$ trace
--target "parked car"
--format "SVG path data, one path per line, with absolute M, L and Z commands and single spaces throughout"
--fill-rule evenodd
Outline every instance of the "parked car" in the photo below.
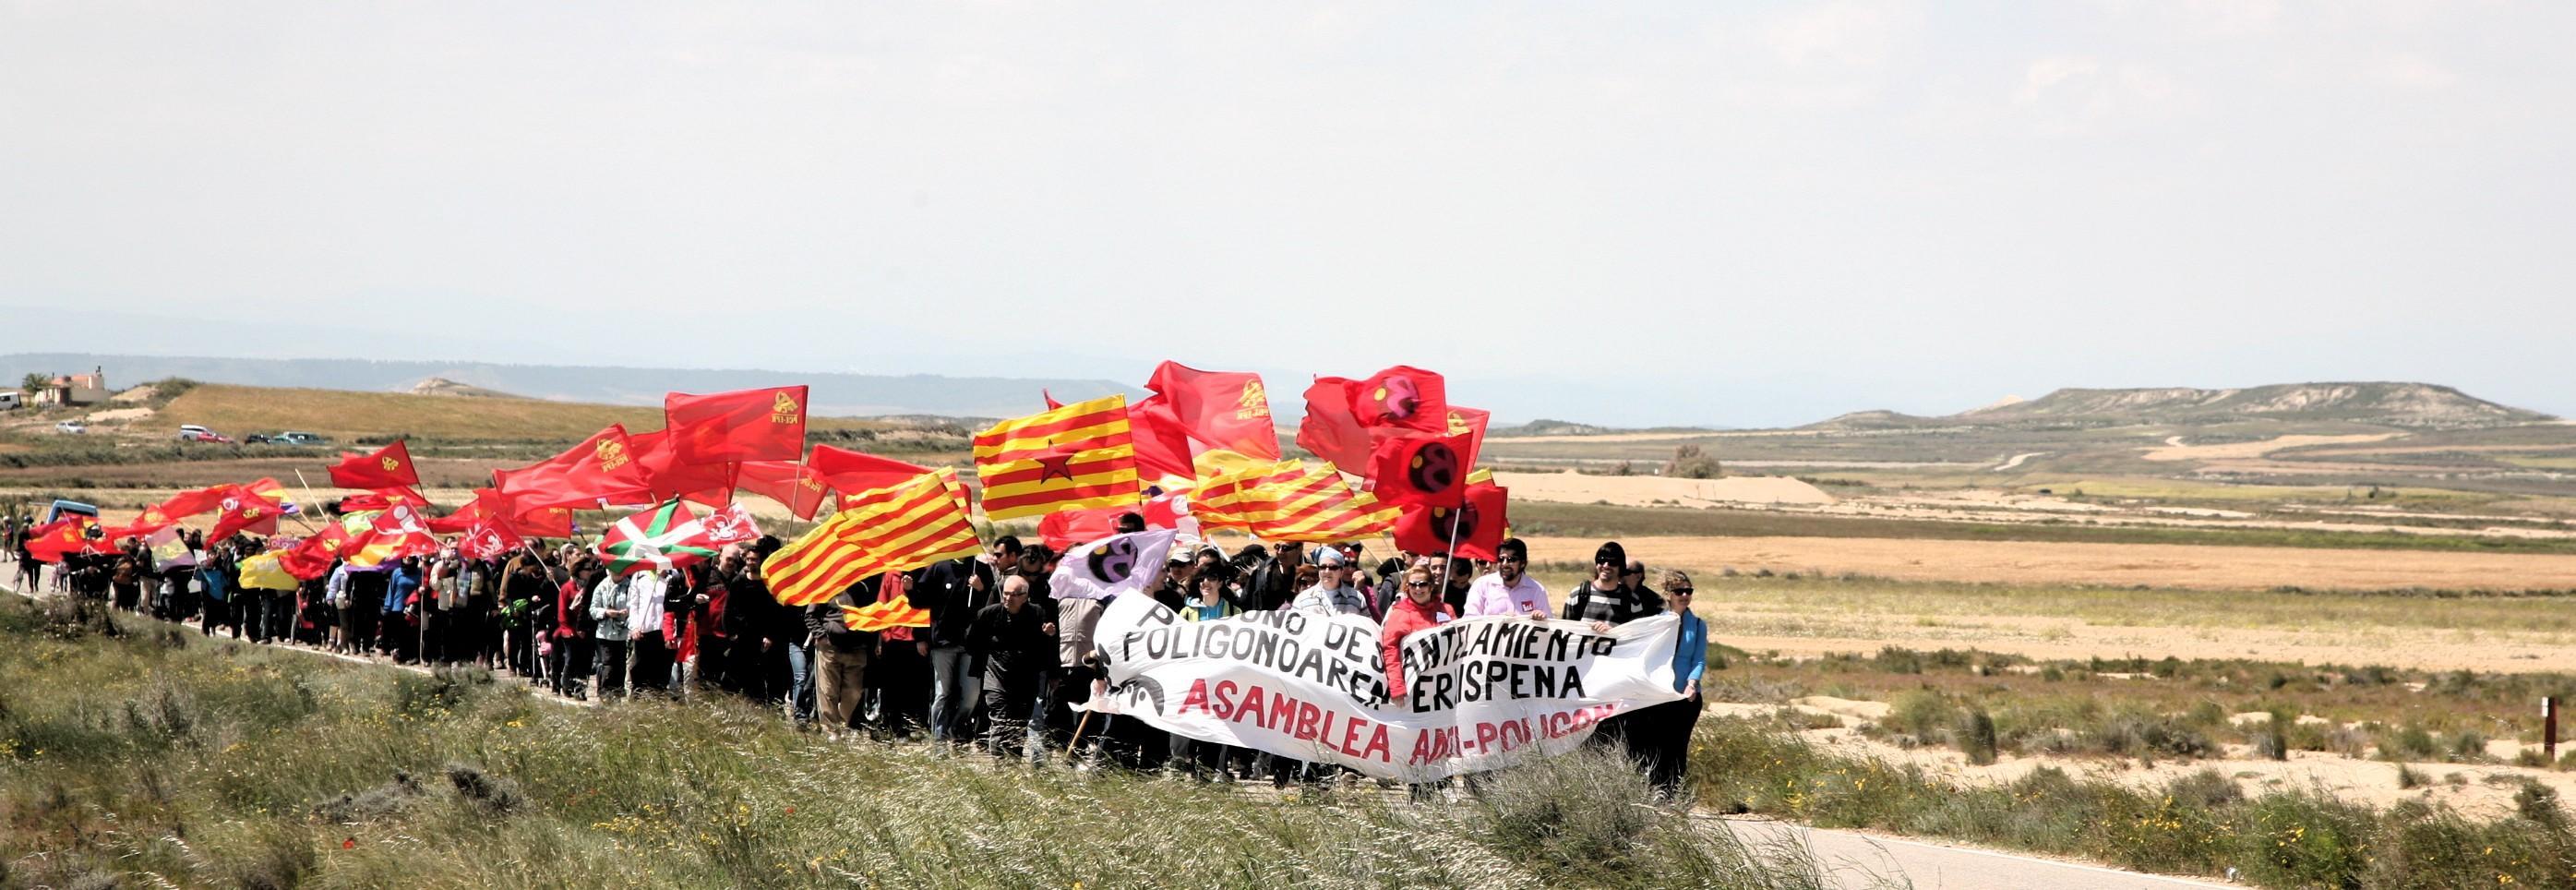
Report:
M 180 426 L 177 437 L 179 441 L 221 444 L 228 444 L 234 441 L 201 425 L 189 424 Z
M 272 444 L 294 446 L 311 446 L 327 444 L 327 438 L 312 433 L 297 431 L 285 431 L 273 434 L 251 434 L 245 437 L 244 444 Z
M 86 426 L 82 422 L 74 420 L 65 420 L 57 423 L 54 428 L 56 433 L 67 434 L 86 434 Z

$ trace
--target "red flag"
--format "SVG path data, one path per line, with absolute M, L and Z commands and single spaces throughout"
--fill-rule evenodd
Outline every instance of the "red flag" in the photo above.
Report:
M 667 393 L 665 402 L 666 428 L 674 434 L 679 462 L 698 464 L 764 460 L 795 460 L 804 452 L 807 421 L 807 387 L 800 385 L 701 395 Z
M 738 488 L 769 497 L 788 507 L 798 519 L 812 520 L 817 510 L 828 505 L 830 485 L 810 466 L 791 461 L 756 461 L 738 464 L 735 483 Z
M 490 521 L 519 536 L 565 538 L 571 535 L 571 509 L 559 507 L 522 511 L 493 488 L 479 488 L 474 491 L 475 498 L 448 517 L 425 520 L 424 524 L 434 533 L 453 534 L 465 532 L 478 522 Z
M 502 521 L 481 521 L 474 524 L 460 537 L 457 545 L 461 555 L 471 559 L 482 560 L 498 559 L 510 552 L 525 546 L 525 540 Z
M 1189 437 L 1207 448 L 1192 450 L 1223 449 L 1252 457 L 1279 460 L 1281 452 L 1266 392 L 1260 375 L 1248 372 L 1206 372 L 1166 360 L 1159 365 L 1145 386 L 1163 400 Z
M 1447 413 L 1447 433 L 1451 435 L 1467 435 L 1468 441 L 1461 454 L 1461 465 L 1472 469 L 1478 463 L 1482 442 L 1489 424 L 1490 412 L 1484 410 L 1454 405 L 1449 406 Z
M 227 483 L 193 491 L 187 491 L 176 494 L 157 505 L 165 517 L 173 521 L 216 509 L 235 485 Z
M 207 534 L 206 541 L 210 544 L 222 541 L 245 529 L 261 534 L 274 534 L 281 507 L 276 501 L 266 498 L 249 486 L 235 486 L 235 491 L 221 502 L 218 518 L 214 526 Z
M 1130 507 L 1106 507 L 1062 511 L 1045 515 L 1039 522 L 1038 531 L 1047 545 L 1059 551 L 1069 547 L 1102 539 L 1115 535 L 1118 515 L 1137 511 Z
M 1296 444 L 1339 467 L 1366 468 L 1375 444 L 1368 429 L 1360 424 L 1350 409 L 1349 390 L 1356 383 L 1340 377 L 1322 377 L 1316 379 L 1305 392 L 1307 411 L 1295 438 Z
M 693 464 L 681 460 L 678 437 L 668 430 L 630 434 L 629 441 L 643 470 L 646 484 L 654 503 L 677 498 L 711 506 L 720 506 L 729 502 L 736 483 L 734 465 L 730 463 Z
M 867 492 L 909 481 L 931 471 L 926 467 L 826 445 L 816 445 L 807 465 L 826 485 L 843 493 Z
M 1403 505 L 1456 506 L 1465 497 L 1466 478 L 1471 468 L 1461 462 L 1469 437 L 1462 434 L 1455 436 L 1405 436 L 1388 439 L 1378 445 L 1371 458 L 1368 476 L 1375 484 L 1370 490 L 1380 502 Z
M 366 455 L 344 453 L 340 461 L 329 469 L 332 484 L 338 487 L 367 490 L 408 487 L 420 485 L 420 481 L 404 440 L 398 440 L 377 451 Z
M 623 426 L 614 424 L 559 455 L 522 468 L 493 471 L 494 487 L 522 514 L 546 507 L 595 507 L 601 500 L 630 503 L 653 500 L 634 449 Z
M 1394 366 L 1381 371 L 1348 389 L 1351 416 L 1363 427 L 1399 427 L 1433 433 L 1447 433 L 1447 402 L 1443 375 L 1407 366 Z
M 115 550 L 105 536 L 104 530 L 94 517 L 75 513 L 57 521 L 28 530 L 24 546 L 38 562 L 60 563 L 65 555 L 78 552 L 111 553 Z
M 1498 559 L 1496 548 L 1506 535 L 1508 490 L 1486 482 L 1467 486 L 1464 502 L 1455 507 L 1420 505 L 1408 505 L 1396 523 L 1395 540 L 1398 549 L 1415 553 L 1442 553 L 1448 551 L 1454 534 L 1457 555 L 1480 560 Z
M 325 525 L 320 533 L 303 539 L 294 546 L 281 552 L 279 559 L 280 568 L 299 580 L 311 580 L 322 576 L 330 570 L 334 555 L 347 540 L 347 533 L 338 522 Z
M 1152 395 L 1128 406 L 1133 441 L 1140 474 L 1149 479 L 1176 477 L 1182 479 L 1195 479 L 1194 455 L 1187 429 L 1169 402 L 1159 395 Z

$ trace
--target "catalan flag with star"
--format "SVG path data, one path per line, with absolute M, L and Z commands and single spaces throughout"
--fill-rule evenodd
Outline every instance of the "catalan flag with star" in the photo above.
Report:
M 867 577 L 891 571 L 907 571 L 946 560 L 975 555 L 983 550 L 965 511 L 962 489 L 953 468 L 942 468 L 902 483 L 844 497 L 845 508 L 762 562 L 773 598 L 784 605 L 805 606 L 826 601 Z
M 974 435 L 974 459 L 982 486 L 986 518 L 995 521 L 1045 515 L 1061 510 L 1135 505 L 1141 498 L 1135 447 L 1124 395 L 1112 395 L 998 423 Z
M 1211 476 L 1201 481 L 1189 506 L 1204 530 L 1239 530 L 1267 542 L 1333 543 L 1375 536 L 1393 529 L 1401 513 L 1396 505 L 1379 503 L 1371 494 L 1354 492 L 1330 462 L 1308 467 L 1295 459 Z

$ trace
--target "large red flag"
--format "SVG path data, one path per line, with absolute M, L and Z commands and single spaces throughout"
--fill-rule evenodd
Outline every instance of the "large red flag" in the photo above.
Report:
M 841 492 L 853 494 L 875 490 L 909 481 L 929 472 L 931 468 L 826 445 L 816 445 L 806 464 L 828 486 Z
M 369 490 L 417 486 L 420 481 L 404 440 L 397 440 L 378 451 L 364 455 L 344 453 L 340 461 L 329 469 L 332 485 L 345 488 Z
M 1407 366 L 1393 366 L 1349 387 L 1348 396 L 1352 416 L 1362 427 L 1398 427 L 1432 433 L 1448 432 L 1445 380 L 1442 375 Z
M 216 509 L 235 486 L 229 482 L 193 491 L 182 491 L 156 505 L 166 518 L 172 521 Z
M 1403 505 L 1455 506 L 1464 499 L 1470 467 L 1462 463 L 1469 436 L 1407 436 L 1391 438 L 1379 444 L 1373 453 L 1368 476 L 1375 483 L 1370 490 L 1380 502 Z
M 103 528 L 94 517 L 82 514 L 73 514 L 55 522 L 29 529 L 24 545 L 37 561 L 47 563 L 60 563 L 65 555 L 76 552 L 113 553 L 114 549 Z
M 1464 502 L 1456 506 L 1408 505 L 1396 523 L 1395 542 L 1399 549 L 1417 554 L 1446 552 L 1454 538 L 1457 554 L 1471 559 L 1490 560 L 1499 558 L 1495 549 L 1504 538 L 1507 524 L 1508 490 L 1486 482 L 1467 486 Z
M 1349 391 L 1356 382 L 1340 377 L 1318 377 L 1305 392 L 1306 412 L 1295 438 L 1297 444 L 1338 467 L 1367 468 L 1375 444 L 1368 429 L 1359 423 L 1350 408 Z
M 1147 479 L 1174 477 L 1185 480 L 1195 478 L 1194 454 L 1187 428 L 1169 402 L 1162 395 L 1151 395 L 1127 407 L 1139 471 Z
M 493 560 L 525 546 L 525 540 L 501 521 L 477 521 L 464 532 L 457 542 L 458 551 L 467 558 L 479 560 Z
M 1250 457 L 1279 460 L 1281 453 L 1266 391 L 1258 373 L 1203 371 L 1168 361 L 1160 363 L 1145 386 L 1165 401 L 1190 438 L 1212 449 L 1225 449 Z
M 274 534 L 281 507 L 278 502 L 264 497 L 250 486 L 235 486 L 235 491 L 222 502 L 217 521 L 205 538 L 209 544 L 222 541 L 241 531 L 247 530 L 262 534 Z
M 687 463 L 680 458 L 679 437 L 665 430 L 630 435 L 629 440 L 644 471 L 645 481 L 654 503 L 677 498 L 711 506 L 720 506 L 730 501 L 735 482 L 735 465 L 730 463 Z
M 807 387 L 800 385 L 701 395 L 670 392 L 665 399 L 666 428 L 674 434 L 679 462 L 697 464 L 766 460 L 794 460 L 804 453 L 807 421 Z
M 645 481 L 645 472 L 622 424 L 613 424 L 578 445 L 554 457 L 521 468 L 493 471 L 495 489 L 523 514 L 547 507 L 593 507 L 603 500 L 620 503 L 636 503 L 654 500 Z
M 830 486 L 813 467 L 791 461 L 756 461 L 739 464 L 734 481 L 738 488 L 769 497 L 788 507 L 797 518 L 811 520 L 817 510 L 828 505 Z

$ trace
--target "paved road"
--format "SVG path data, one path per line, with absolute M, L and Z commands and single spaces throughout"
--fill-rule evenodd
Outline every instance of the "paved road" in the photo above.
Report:
M 1836 887 L 1852 890 L 1887 887 L 1910 887 L 1919 890 L 2172 890 L 2179 888 L 2224 888 L 2236 885 L 2144 874 L 2101 867 L 1942 844 L 1752 819 L 1706 817 L 1710 822 L 1720 824 L 1747 845 L 1758 849 L 1789 844 L 1805 845 Z M 296 646 L 288 648 L 357 663 L 426 671 L 415 666 L 396 666 L 384 662 Z M 14 575 L 14 565 L 0 563 L 0 590 L 10 590 L 5 580 Z
M 1892 886 L 1931 890 L 2175 890 L 2179 888 L 2222 888 L 2238 886 L 2201 880 L 2159 876 L 2102 867 L 1941 844 L 1759 820 L 1716 819 L 1748 846 L 1759 848 L 1787 843 L 1805 844 L 1831 880 L 1831 886 L 1853 890 Z

